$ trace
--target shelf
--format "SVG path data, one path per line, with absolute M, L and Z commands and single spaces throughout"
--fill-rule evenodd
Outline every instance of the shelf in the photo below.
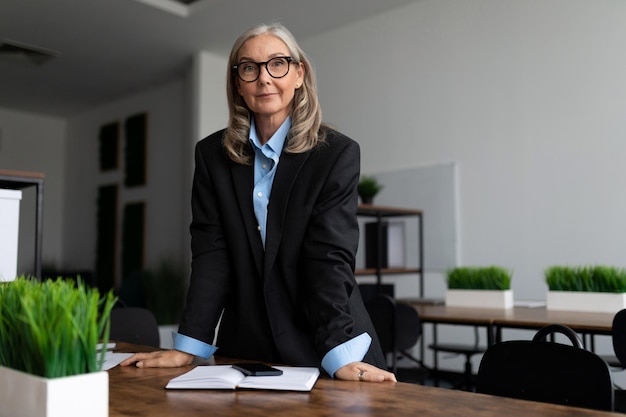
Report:
M 373 275 L 377 275 L 379 272 L 384 275 L 419 273 L 422 272 L 420 268 L 382 268 L 379 270 L 375 268 L 367 268 L 365 269 L 358 269 L 355 271 L 355 275 L 358 276 Z
M 42 248 L 43 216 L 43 188 L 45 175 L 43 173 L 9 170 L 0 169 L 0 188 L 16 190 L 20 190 L 32 186 L 36 186 L 36 208 L 35 231 L 35 256 L 34 275 L 41 279 L 42 263 Z
M 385 206 L 380 206 L 369 204 L 360 204 L 357 209 L 357 216 L 364 217 L 371 217 L 375 218 L 378 225 L 378 237 L 382 232 L 382 221 L 387 218 L 415 216 L 418 222 L 418 258 L 419 266 L 415 268 L 388 268 L 384 267 L 366 268 L 359 269 L 355 271 L 355 276 L 376 275 L 376 283 L 380 287 L 384 275 L 388 275 L 409 274 L 414 273 L 419 275 L 419 296 L 423 298 L 424 290 L 424 275 L 423 271 L 424 267 L 423 262 L 424 257 L 423 246 L 423 211 L 418 209 L 413 209 Z M 383 250 L 379 239 L 378 248 L 378 259 L 377 266 L 381 266 L 381 254 Z
M 423 211 L 421 210 L 400 208 L 384 206 L 379 206 L 366 204 L 362 204 L 358 206 L 357 213 L 358 216 L 381 217 L 396 217 L 405 216 L 422 215 Z

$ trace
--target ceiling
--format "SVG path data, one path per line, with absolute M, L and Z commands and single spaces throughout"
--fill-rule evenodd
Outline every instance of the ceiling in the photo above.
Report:
M 181 76 L 194 52 L 204 50 L 227 54 L 236 37 L 245 29 L 256 23 L 281 21 L 300 39 L 409 3 L 416 0 L 109 0 L 5 0 L 0 2 L 0 43 L 7 43 L 10 51 L 0 54 L 0 107 L 16 110 L 62 117 L 75 115 L 90 108 L 164 83 Z M 15 51 L 15 45 L 33 47 L 55 56 L 43 63 Z

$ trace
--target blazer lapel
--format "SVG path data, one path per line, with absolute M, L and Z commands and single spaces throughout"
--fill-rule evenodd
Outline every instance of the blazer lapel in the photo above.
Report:
M 231 170 L 233 181 L 233 186 L 238 202 L 239 208 L 254 259 L 259 275 L 263 274 L 263 261 L 264 253 L 262 241 L 258 229 L 258 225 L 256 217 L 254 213 L 252 198 L 252 192 L 254 185 L 254 170 L 253 165 L 244 165 L 231 162 Z
M 279 161 L 271 192 L 270 202 L 268 206 L 267 229 L 265 247 L 265 256 L 264 275 L 266 276 L 270 272 L 278 251 L 282 237 L 284 221 L 286 217 L 286 209 L 290 194 L 300 170 L 302 166 L 309 156 L 309 153 L 293 154 L 283 152 Z

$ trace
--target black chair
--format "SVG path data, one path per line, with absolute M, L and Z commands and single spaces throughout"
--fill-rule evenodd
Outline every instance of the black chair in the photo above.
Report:
M 391 356 L 391 366 L 388 368 L 395 374 L 397 374 L 397 360 L 402 357 L 406 357 L 423 367 L 423 362 L 415 357 L 408 351 L 416 345 L 421 335 L 421 324 L 418 313 L 414 308 L 407 304 L 397 301 L 389 295 L 383 293 L 372 296 L 366 303 L 366 307 L 370 316 L 379 339 L 383 352 L 387 356 Z
M 600 355 L 608 364 L 613 371 L 623 371 L 626 367 L 626 310 L 621 310 L 614 316 L 612 324 L 612 340 L 614 355 Z M 621 358 L 621 360 L 617 353 L 619 350 Z
M 613 319 L 612 326 L 612 343 L 617 363 L 612 362 L 608 362 L 613 369 L 626 368 L 626 308 L 616 313 Z M 626 390 L 616 387 L 614 392 L 615 398 L 615 411 L 626 412 Z
M 583 349 L 582 343 L 574 331 L 568 327 L 560 325 L 549 325 L 539 330 L 531 341 L 527 340 L 507 341 L 490 346 L 483 356 L 477 375 L 477 392 L 505 397 L 602 410 L 612 411 L 614 406 L 614 398 L 612 374 L 606 362 L 594 353 Z M 564 334 L 574 346 L 545 340 L 551 335 L 551 341 L 558 334 Z
M 160 347 L 160 338 L 157 321 L 153 313 L 148 309 L 137 307 L 119 307 L 111 310 L 110 321 L 110 340 L 117 342 L 125 342 L 156 347 Z
M 617 372 L 625 370 L 626 368 L 621 362 L 615 355 L 598 355 L 608 364 L 610 368 L 613 372 Z
M 622 366 L 626 367 L 626 309 L 623 309 L 615 314 L 612 324 L 612 340 L 613 348 L 615 355 Z
M 447 353 L 455 355 L 464 355 L 465 357 L 463 377 L 459 381 L 453 384 L 453 388 L 458 389 L 463 389 L 469 391 L 473 391 L 474 382 L 474 378 L 472 366 L 472 356 L 482 354 L 486 351 L 486 348 L 480 345 L 479 340 L 478 327 L 474 327 L 474 343 L 439 343 L 439 342 L 430 344 L 428 347 L 435 352 L 435 355 L 442 353 Z M 439 376 L 435 375 L 437 386 L 438 384 Z M 438 374 L 438 369 L 436 369 L 436 374 Z

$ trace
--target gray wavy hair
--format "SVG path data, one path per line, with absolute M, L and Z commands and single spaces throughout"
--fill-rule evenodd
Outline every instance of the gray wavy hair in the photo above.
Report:
M 294 153 L 302 153 L 310 150 L 325 140 L 325 131 L 318 99 L 315 75 L 309 59 L 297 43 L 295 38 L 287 28 L 279 23 L 255 25 L 246 31 L 235 41 L 229 57 L 227 72 L 227 95 L 229 110 L 229 121 L 223 140 L 224 145 L 231 159 L 237 163 L 246 164 L 251 164 L 253 160 L 251 153 L 247 152 L 249 141 L 251 111 L 237 91 L 237 75 L 231 68 L 237 64 L 238 54 L 243 45 L 247 40 L 263 34 L 267 34 L 277 37 L 285 43 L 294 61 L 302 65 L 304 69 L 304 78 L 302 86 L 295 91 L 291 112 L 292 125 L 286 140 L 285 152 Z

